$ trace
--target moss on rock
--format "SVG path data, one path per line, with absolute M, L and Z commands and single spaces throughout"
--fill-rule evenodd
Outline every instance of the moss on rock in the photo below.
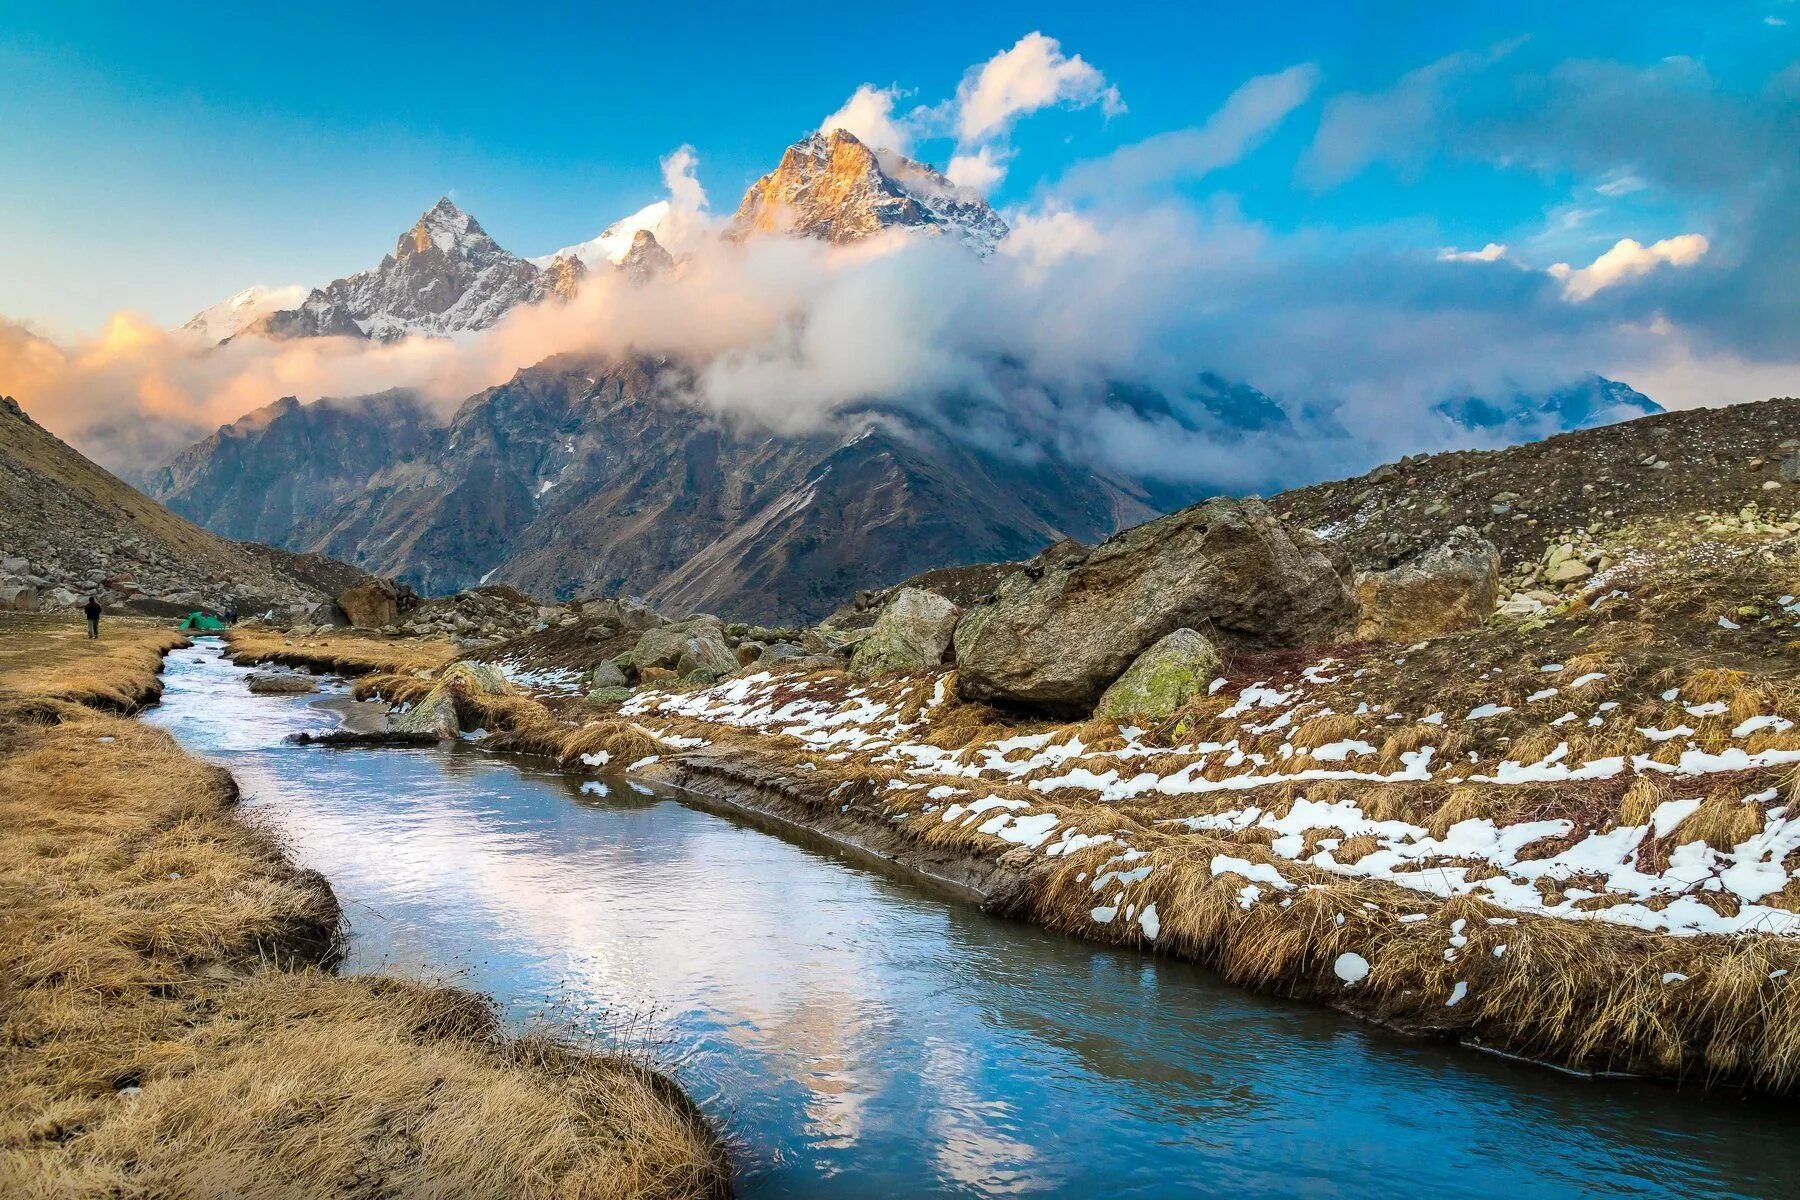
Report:
M 1159 719 L 1171 715 L 1190 697 L 1205 690 L 1220 668 L 1220 658 L 1213 644 L 1193 629 L 1181 628 L 1163 637 L 1137 657 L 1130 666 L 1101 696 L 1095 715 L 1113 719 L 1136 718 Z

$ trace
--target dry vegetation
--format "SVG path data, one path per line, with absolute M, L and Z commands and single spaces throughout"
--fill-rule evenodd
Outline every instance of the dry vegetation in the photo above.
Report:
M 8 619 L 0 628 L 0 1115 L 0 1193 L 9 1197 L 188 1196 L 690 1197 L 726 1194 L 728 1174 L 718 1142 L 675 1086 L 626 1059 L 503 1034 L 490 1003 L 466 992 L 379 978 L 340 978 L 329 971 L 339 912 L 322 878 L 292 868 L 268 838 L 233 814 L 236 790 L 228 774 L 188 756 L 163 732 L 74 701 L 127 710 L 153 696 L 157 656 L 178 639 L 166 629 L 110 622 L 102 643 L 88 643 L 80 626 Z
M 450 641 L 439 639 L 396 638 L 365 631 L 346 630 L 301 637 L 274 629 L 241 626 L 231 630 L 226 637 L 232 661 L 244 663 L 270 663 L 348 676 L 358 676 L 371 673 L 406 674 L 437 671 L 458 656 L 458 650 Z

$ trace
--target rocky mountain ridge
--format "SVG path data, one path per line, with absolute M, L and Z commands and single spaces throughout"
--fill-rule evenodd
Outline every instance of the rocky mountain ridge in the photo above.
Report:
M 1063 535 L 1094 539 L 1155 514 L 1166 501 L 1137 484 L 1051 457 L 1034 462 L 976 450 L 899 410 L 870 406 L 815 434 L 784 436 L 732 425 L 683 401 L 692 378 L 680 364 L 651 360 L 606 363 L 562 357 L 519 372 L 511 382 L 475 395 L 443 427 L 426 427 L 417 400 L 403 393 L 303 406 L 286 400 L 221 431 L 151 479 L 150 490 L 180 512 L 238 536 L 268 537 L 283 546 L 341 557 L 434 595 L 485 582 L 508 583 L 545 598 L 590 590 L 638 594 L 673 610 L 714 609 L 750 620 L 816 619 L 866 583 L 889 583 L 938 563 L 1027 556 Z
M 731 223 L 731 235 L 740 238 L 761 234 L 781 233 L 820 238 L 838 245 L 850 242 L 898 227 L 951 236 L 981 255 L 991 254 L 1009 232 L 1005 223 L 980 196 L 958 187 L 932 168 L 892 152 L 873 150 L 845 129 L 809 135 L 786 150 L 777 168 L 750 185 Z
M 586 268 L 578 258 L 562 257 L 540 266 L 502 249 L 473 218 L 445 196 L 419 218 L 376 267 L 347 276 L 312 290 L 298 306 L 269 312 L 243 325 L 234 336 L 298 337 L 343 336 L 389 341 L 413 335 L 445 335 L 488 328 L 518 305 L 572 296 Z

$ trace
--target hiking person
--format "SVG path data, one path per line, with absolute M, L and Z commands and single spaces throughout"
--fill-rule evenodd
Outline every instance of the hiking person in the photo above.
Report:
M 99 620 L 103 610 L 100 603 L 95 595 L 90 594 L 83 608 L 87 621 L 89 639 L 97 639 L 99 635 Z

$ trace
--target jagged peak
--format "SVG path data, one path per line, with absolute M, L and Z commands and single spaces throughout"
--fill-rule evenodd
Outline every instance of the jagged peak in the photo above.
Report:
M 733 224 L 733 236 L 780 232 L 822 237 L 833 242 L 849 242 L 894 227 L 913 227 L 932 233 L 951 233 L 981 256 L 988 255 L 1009 232 L 1004 222 L 978 194 L 958 187 L 934 168 L 894 151 L 874 149 L 845 129 L 809 132 L 786 149 L 777 168 L 757 180 L 745 194 Z
M 416 223 L 398 240 L 395 257 L 424 252 L 434 247 L 445 254 L 457 254 L 467 257 L 471 250 L 499 250 L 498 246 L 475 219 L 445 195 L 422 214 Z

